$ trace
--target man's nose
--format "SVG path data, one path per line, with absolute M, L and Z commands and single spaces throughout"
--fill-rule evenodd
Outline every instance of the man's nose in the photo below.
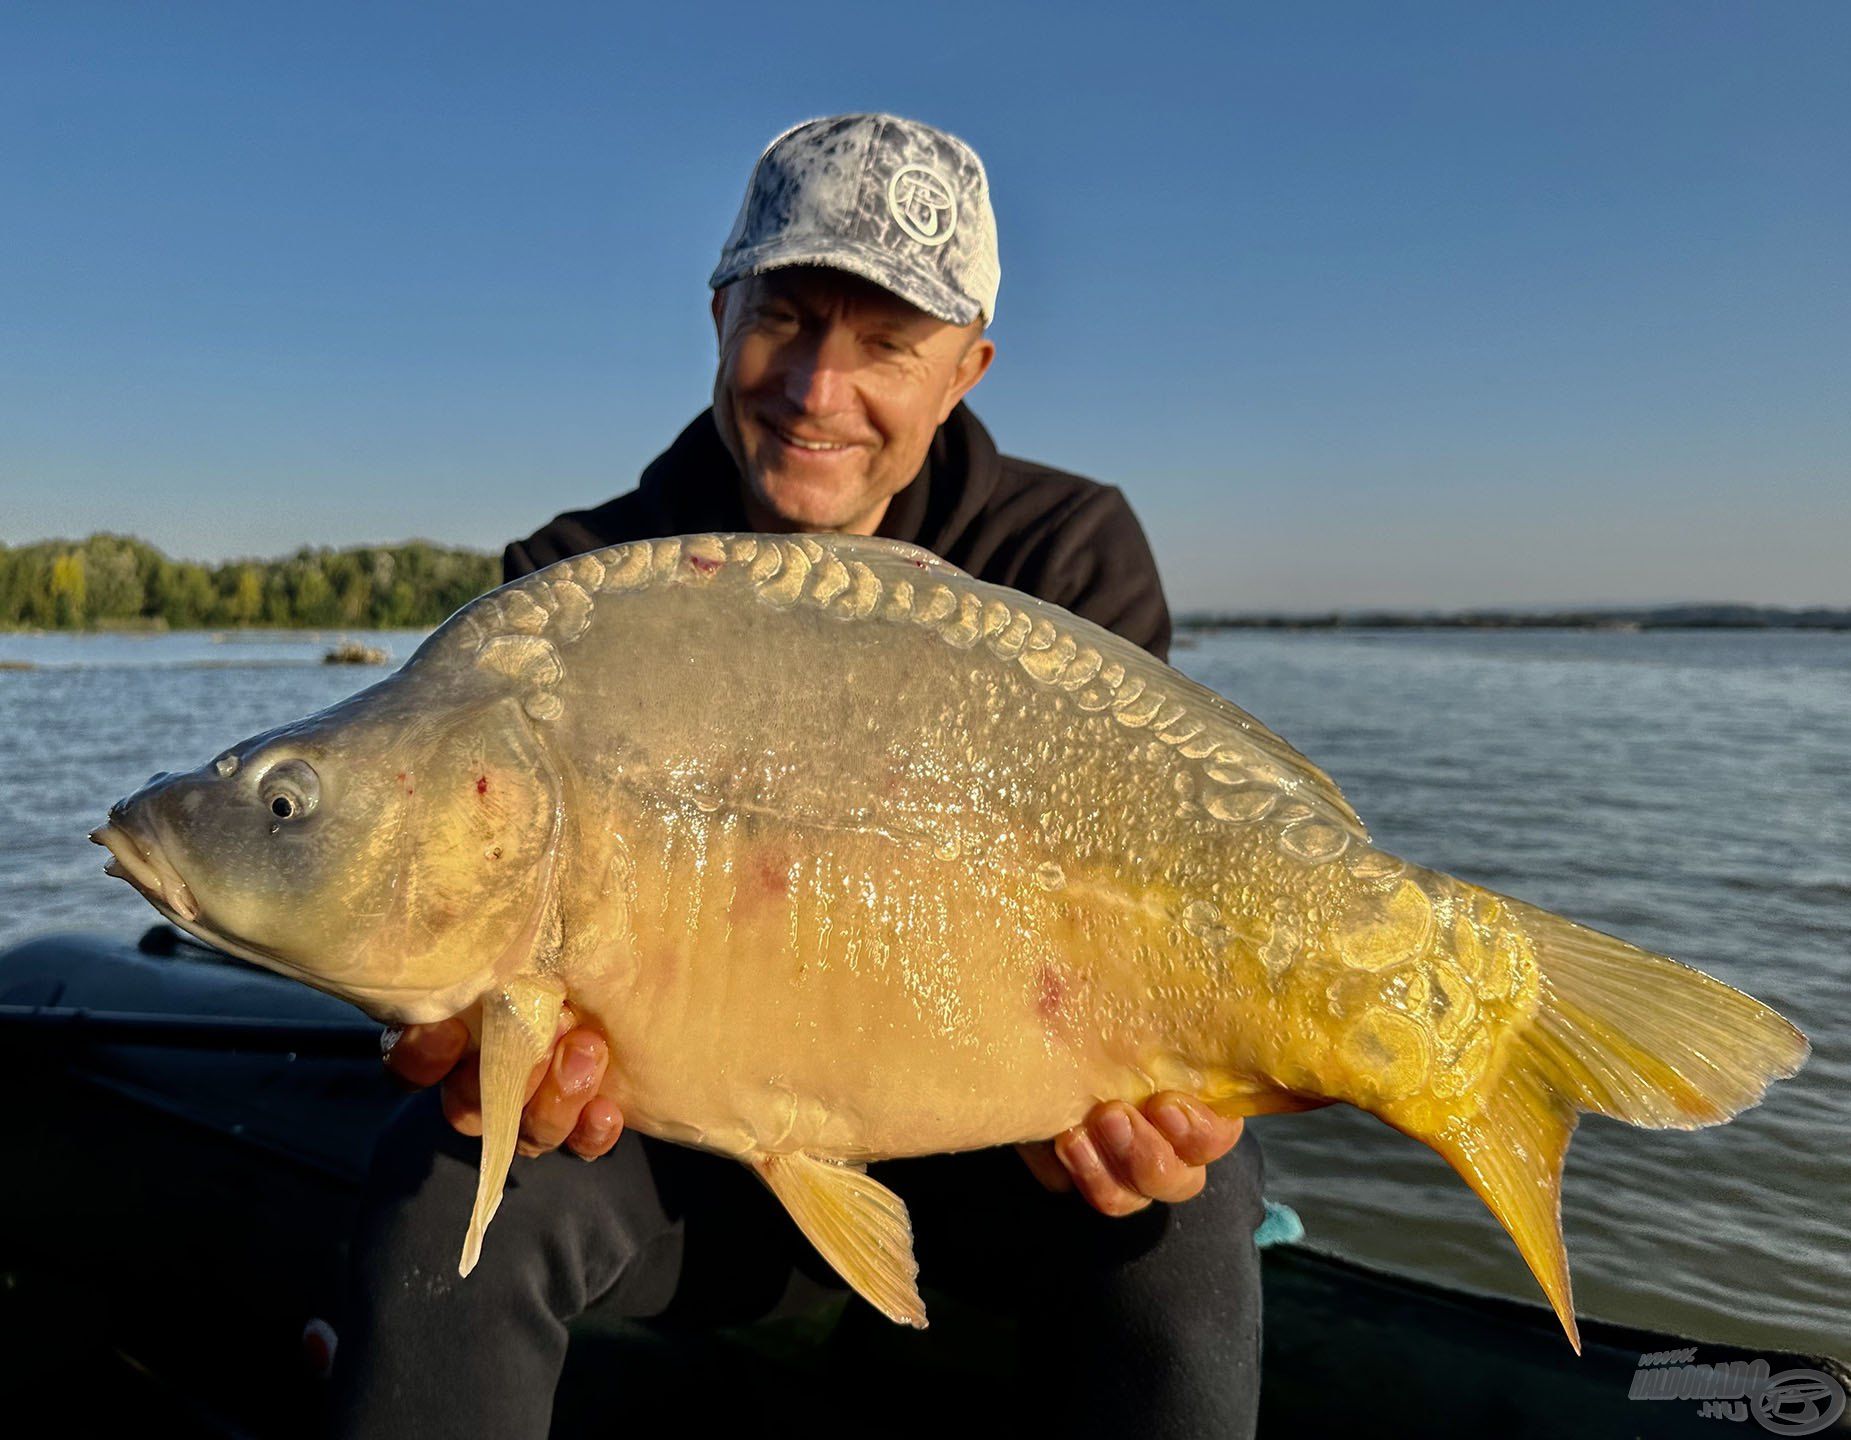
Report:
M 832 326 L 806 338 L 808 343 L 795 347 L 785 374 L 785 395 L 790 404 L 801 413 L 821 415 L 836 413 L 848 407 L 855 357 L 852 337 L 840 327 Z

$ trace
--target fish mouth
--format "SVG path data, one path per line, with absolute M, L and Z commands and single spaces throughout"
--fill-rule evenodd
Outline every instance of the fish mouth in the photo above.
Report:
M 111 858 L 104 864 L 104 873 L 126 880 L 164 916 L 209 947 L 312 985 L 322 985 L 316 977 L 263 947 L 222 934 L 201 918 L 201 906 L 157 842 L 130 828 L 117 807 L 115 818 L 89 833 L 89 840 L 110 850 Z
M 105 873 L 125 880 L 159 909 L 184 923 L 191 924 L 199 919 L 200 909 L 188 886 L 162 852 L 158 844 L 130 830 L 120 820 L 112 820 L 88 834 L 91 841 L 108 849 L 112 858 L 103 866 Z
M 326 992 L 359 1007 L 383 1021 L 400 1024 L 431 1023 L 464 1010 L 491 984 L 492 970 L 477 975 L 448 991 L 436 994 L 424 987 L 366 987 L 314 972 L 261 945 L 222 934 L 202 918 L 198 901 L 158 844 L 127 824 L 119 809 L 114 818 L 89 833 L 88 839 L 111 852 L 103 872 L 127 881 L 164 916 L 209 947 Z

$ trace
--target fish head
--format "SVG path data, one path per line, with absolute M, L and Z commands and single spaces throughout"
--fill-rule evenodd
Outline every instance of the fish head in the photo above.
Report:
M 502 975 L 526 965 L 544 916 L 561 820 L 557 780 L 518 704 L 504 694 L 465 695 L 462 705 L 434 706 L 393 678 L 323 712 L 247 739 L 191 772 L 158 775 L 114 806 L 91 838 L 111 851 L 105 870 L 126 880 L 172 922 L 215 947 L 349 1000 L 384 1021 L 425 1024 L 463 1011 Z

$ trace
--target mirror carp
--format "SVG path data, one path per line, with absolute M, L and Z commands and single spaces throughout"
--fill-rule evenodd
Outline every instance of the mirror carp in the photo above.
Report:
M 484 1130 L 480 1182 L 459 1268 L 475 1265 L 515 1149 L 527 1075 L 550 1051 L 562 1005 L 610 1038 L 606 1086 L 631 1127 L 750 1165 L 849 1284 L 895 1321 L 924 1326 L 905 1204 L 864 1172 L 869 1161 L 1041 1140 L 1079 1122 L 1098 1101 L 1182 1090 L 1233 1117 L 1351 1103 L 1440 1152 L 1504 1224 L 1579 1349 L 1558 1210 L 1562 1158 L 1581 1112 L 1648 1127 L 1692 1128 L 1726 1121 L 1803 1063 L 1807 1040 L 1779 1014 L 1718 980 L 1532 906 L 1379 851 L 1332 779 L 1257 720 L 1109 631 L 1013 590 L 978 581 L 919 548 L 862 537 L 735 534 L 643 541 L 569 558 L 467 604 L 390 677 L 317 714 L 243 741 L 192 772 L 158 777 L 116 806 L 93 837 L 164 916 L 208 943 L 402 1024 L 466 1014 L 479 1049 Z

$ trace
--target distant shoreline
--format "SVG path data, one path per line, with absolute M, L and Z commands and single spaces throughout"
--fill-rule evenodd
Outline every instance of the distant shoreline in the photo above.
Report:
M 1552 630 L 1621 633 L 1677 631 L 1767 631 L 1821 633 L 1851 633 L 1851 610 L 1768 611 L 1745 617 L 1734 613 L 1704 617 L 1678 607 L 1661 611 L 1571 612 L 1469 612 L 1454 614 L 1427 614 L 1412 612 L 1364 612 L 1299 615 L 1185 613 L 1173 621 L 1177 634 L 1202 635 L 1226 631 L 1321 631 Z M 433 629 L 436 623 L 311 625 L 256 622 L 238 625 L 170 625 L 156 618 L 75 626 L 0 625 L 0 636 L 74 635 L 130 638 L 193 634 L 211 636 L 216 643 L 292 638 L 315 644 L 355 635 Z
M 1531 629 L 1626 632 L 1677 630 L 1794 631 L 1851 632 L 1851 609 L 1815 608 L 1795 609 L 1724 604 L 1536 611 L 1479 610 L 1445 613 L 1374 610 L 1304 614 L 1224 613 L 1191 612 L 1176 619 L 1176 631 L 1199 634 L 1227 630 L 1368 630 L 1451 629 L 1484 630 Z
M 104 622 L 75 626 L 0 624 L 0 636 L 61 636 L 110 637 L 134 639 L 194 635 L 211 637 L 217 643 L 293 639 L 308 643 L 337 642 L 350 636 L 399 632 L 429 632 L 443 621 L 408 623 L 305 624 L 254 622 L 239 624 L 170 624 L 159 618 L 125 622 Z
M 471 600 L 497 587 L 503 578 L 500 556 L 420 541 L 343 549 L 305 547 L 277 559 L 228 561 L 213 566 L 173 559 L 136 537 L 98 533 L 79 541 L 45 540 L 13 548 L 0 541 L 0 633 L 98 633 L 364 631 L 434 627 Z M 1177 617 L 1176 630 L 1196 634 L 1232 629 L 1285 631 L 1369 629 L 1774 630 L 1851 631 L 1851 608 L 1766 606 L 1713 600 L 1650 606 L 1599 605 L 1524 609 L 1484 607 L 1446 612 L 1375 608 L 1292 613 L 1194 610 Z
M 278 559 L 229 561 L 212 566 L 172 558 L 137 537 L 98 533 L 79 541 L 46 541 L 13 548 L 0 542 L 0 631 L 159 632 L 170 630 L 317 629 L 367 630 L 430 627 L 502 581 L 501 557 L 419 541 L 342 549 L 306 547 Z

